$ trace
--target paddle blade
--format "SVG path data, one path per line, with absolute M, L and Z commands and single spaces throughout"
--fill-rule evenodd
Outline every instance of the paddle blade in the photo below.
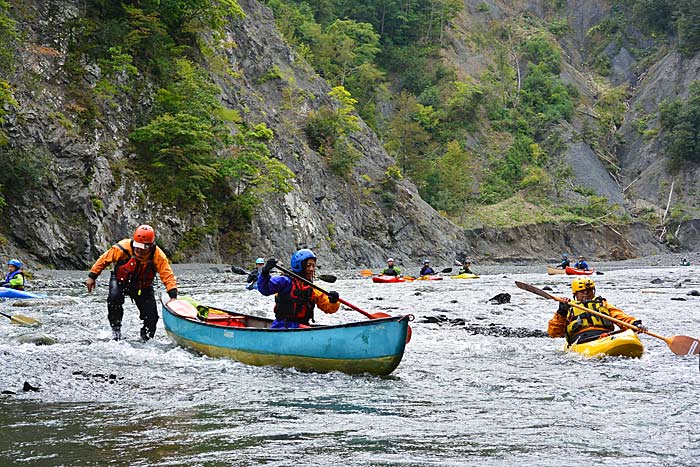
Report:
M 26 316 L 20 315 L 15 315 L 10 318 L 12 324 L 20 325 L 25 326 L 37 326 L 41 325 L 41 322 L 35 319 Z
M 443 269 L 442 268 L 441 273 L 449 273 L 453 271 L 453 268 L 452 267 L 448 267 Z
M 403 278 L 406 282 L 407 281 L 411 282 L 416 280 L 416 278 L 411 276 L 403 276 Z
M 555 297 L 540 289 L 529 284 L 517 281 L 515 281 L 516 286 L 521 289 L 531 292 L 545 298 L 550 299 L 558 300 L 558 297 Z
M 238 274 L 244 275 L 248 275 L 250 273 L 247 271 L 242 268 L 235 266 L 231 266 L 231 271 Z
M 360 274 L 365 277 L 368 277 L 373 275 L 373 273 L 371 270 L 367 269 L 364 269 L 360 271 Z
M 679 355 L 696 355 L 700 354 L 700 341 L 689 336 L 674 336 L 666 340 L 666 341 L 670 349 L 674 354 Z
M 332 283 L 336 282 L 337 278 L 336 276 L 328 274 L 323 274 L 318 276 L 317 276 L 319 280 L 330 283 Z

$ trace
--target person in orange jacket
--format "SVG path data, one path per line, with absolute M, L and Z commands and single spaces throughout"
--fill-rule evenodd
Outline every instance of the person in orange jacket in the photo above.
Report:
M 570 306 L 569 302 L 591 309 L 646 330 L 646 327 L 642 325 L 642 321 L 625 313 L 607 302 L 604 298 L 595 296 L 595 282 L 589 278 L 580 277 L 573 280 L 571 284 L 574 300 L 566 298 L 566 303 L 560 303 L 559 308 L 548 323 L 548 336 L 553 337 L 561 337 L 565 336 L 569 344 L 586 342 L 596 339 L 603 334 L 615 331 L 615 324 L 611 321 L 580 309 Z
M 125 296 L 129 296 L 138 308 L 143 325 L 140 332 L 144 342 L 154 337 L 159 317 L 153 287 L 153 281 L 157 272 L 171 299 L 177 298 L 177 286 L 176 279 L 165 254 L 155 243 L 155 231 L 150 225 L 140 225 L 135 231 L 132 239 L 123 239 L 102 254 L 91 268 L 86 283 L 87 290 L 91 293 L 94 289 L 97 278 L 105 268 L 114 263 L 114 269 L 111 273 L 107 303 L 109 320 L 112 330 L 113 340 L 120 340 Z

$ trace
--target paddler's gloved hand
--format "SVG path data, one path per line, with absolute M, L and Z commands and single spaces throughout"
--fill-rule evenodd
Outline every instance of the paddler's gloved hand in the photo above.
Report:
M 175 288 L 167 291 L 167 293 L 171 299 L 177 299 L 177 289 Z
M 265 275 L 269 275 L 271 270 L 277 265 L 277 260 L 274 258 L 269 258 L 261 270 L 261 274 Z
M 639 328 L 640 331 L 644 332 L 648 331 L 648 328 L 642 324 L 642 320 L 637 320 L 632 323 L 632 324 L 638 328 Z
M 563 298 L 561 302 L 559 303 L 559 307 L 557 311 L 558 314 L 562 316 L 566 317 L 569 311 L 570 307 L 567 303 L 571 300 L 567 298 Z
M 328 294 L 329 302 L 333 304 L 338 302 L 339 300 L 339 293 L 336 291 L 330 291 Z

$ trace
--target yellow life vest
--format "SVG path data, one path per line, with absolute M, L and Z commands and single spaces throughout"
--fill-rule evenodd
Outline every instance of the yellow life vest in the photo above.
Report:
M 566 335 L 570 338 L 583 331 L 596 330 L 601 330 L 614 331 L 615 327 L 612 321 L 598 316 L 592 313 L 570 306 L 567 315 L 567 319 Z M 599 297 L 591 301 L 577 302 L 579 301 L 571 301 L 573 303 L 598 312 L 610 316 L 610 312 L 603 304 L 603 299 Z

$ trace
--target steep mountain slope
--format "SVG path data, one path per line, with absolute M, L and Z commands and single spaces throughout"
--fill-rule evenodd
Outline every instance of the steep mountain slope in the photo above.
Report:
M 162 245 L 178 260 L 195 262 L 244 261 L 257 256 L 288 257 L 298 246 L 312 247 L 328 266 L 380 265 L 388 254 L 407 264 L 415 264 L 423 257 L 445 262 L 467 255 L 495 260 L 552 257 L 562 251 L 584 252 L 591 257 L 620 258 L 665 251 L 643 224 L 631 224 L 614 228 L 539 225 L 502 230 L 492 228 L 467 230 L 448 221 L 420 198 L 412 182 L 387 176 L 387 170 L 397 163 L 387 155 L 376 135 L 364 124 L 349 139 L 363 155 L 347 178 L 332 173 L 326 160 L 310 147 L 303 130 L 310 112 L 325 106 L 338 106 L 328 97 L 331 88 L 280 38 L 270 11 L 253 0 L 239 2 L 247 17 L 226 26 L 226 41 L 236 46 L 216 53 L 225 58 L 234 75 L 212 72 L 225 107 L 236 110 L 251 125 L 263 122 L 276 134 L 269 146 L 274 156 L 294 172 L 291 192 L 269 196 L 248 225 L 209 229 L 206 211 L 187 211 L 157 201 L 158 186 L 148 185 L 137 175 L 136 157 L 127 136 L 153 103 L 154 89 L 147 82 L 137 99 L 124 95 L 113 101 L 93 101 L 95 108 L 84 106 L 81 93 L 94 89 L 102 74 L 99 63 L 79 63 L 87 71 L 83 82 L 71 82 L 67 68 L 74 66 L 69 34 L 84 13 L 82 1 L 25 1 L 13 11 L 23 38 L 16 50 L 16 70 L 8 77 L 19 107 L 11 109 L 3 126 L 10 142 L 1 149 L 18 161 L 41 159 L 45 175 L 40 185 L 12 190 L 4 215 L 6 222 L 4 252 L 56 267 L 86 267 L 106 247 L 131 232 L 136 224 L 147 221 L 156 227 Z M 617 184 L 605 179 L 607 172 L 590 148 L 576 141 L 577 121 L 567 128 L 570 161 L 585 183 L 594 165 L 602 172 L 594 188 L 615 200 L 622 192 Z M 463 21 L 489 23 L 478 3 L 489 3 L 491 15 L 514 14 L 504 2 L 468 2 Z M 479 57 L 455 40 L 453 56 L 471 72 L 489 62 L 489 56 Z M 578 47 L 583 47 L 585 23 L 569 39 Z M 574 58 L 567 69 L 573 81 L 581 79 L 574 69 L 580 58 Z M 545 14 L 540 2 L 528 2 L 528 11 Z M 636 167 L 630 151 L 624 166 Z M 578 8 L 589 8 L 589 2 L 570 2 Z M 595 9 L 592 17 L 605 15 L 605 9 Z M 572 51 L 572 56 L 583 56 L 583 50 Z

